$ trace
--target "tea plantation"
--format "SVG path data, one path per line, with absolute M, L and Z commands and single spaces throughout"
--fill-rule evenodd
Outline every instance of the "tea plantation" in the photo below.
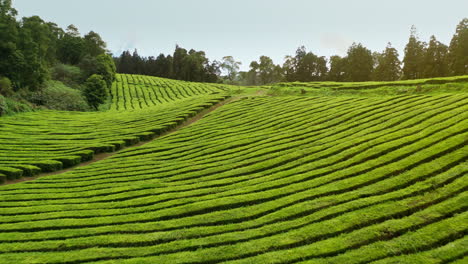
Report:
M 468 90 L 465 83 L 454 92 L 424 93 L 415 85 L 405 94 L 373 96 L 333 95 L 301 94 L 295 84 L 281 84 L 297 94 L 275 96 L 247 95 L 250 88 L 244 88 L 245 94 L 235 95 L 234 88 L 210 84 L 190 83 L 136 75 L 119 75 L 112 88 L 112 103 L 108 112 L 90 113 L 42 111 L 0 118 L 0 172 L 10 179 L 74 165 L 93 156 L 96 152 L 111 151 L 160 135 L 201 111 L 231 96 L 236 98 L 191 124 L 141 146 L 127 148 L 106 159 L 63 173 L 21 183 L 0 186 L 0 263 L 300 263 L 467 263 L 468 250 Z M 372 87 L 360 87 L 365 90 L 393 85 L 387 83 Z M 273 95 L 274 88 L 266 87 L 264 92 Z
M 0 175 L 0 184 L 7 179 L 12 180 L 25 176 L 33 176 L 41 172 L 49 172 L 72 166 L 84 161 L 92 159 L 95 153 L 115 151 L 123 147 L 135 144 L 142 140 L 149 140 L 161 134 L 202 110 L 226 98 L 225 88 L 221 88 L 211 85 L 193 83 L 188 85 L 183 82 L 151 77 L 118 75 L 118 81 L 114 83 L 111 91 L 112 101 L 109 112 L 74 112 L 44 111 L 34 112 L 1 118 L 0 127 Z

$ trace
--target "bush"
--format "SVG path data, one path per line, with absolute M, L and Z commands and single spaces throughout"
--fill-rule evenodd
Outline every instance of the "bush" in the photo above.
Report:
M 100 75 L 95 74 L 88 78 L 88 79 L 85 84 L 85 87 L 84 94 L 87 99 L 90 106 L 91 106 L 97 110 L 99 107 L 99 105 L 105 102 L 108 95 L 107 86 L 106 82 L 102 76 Z
M 94 74 L 102 76 L 106 83 L 109 88 L 115 79 L 116 71 L 116 67 L 114 61 L 110 55 L 102 54 L 96 57 L 87 56 L 82 60 L 80 64 L 80 68 L 82 69 L 84 78 L 88 78 Z
M 44 88 L 40 91 L 31 93 L 23 93 L 23 98 L 25 98 L 29 101 L 36 104 L 45 106 L 50 109 L 60 110 L 75 111 L 88 111 L 90 108 L 81 92 L 81 91 L 71 88 L 59 81 L 47 81 Z
M 13 93 L 12 85 L 10 80 L 8 78 L 4 77 L 0 77 L 0 95 L 7 96 L 11 96 Z
M 12 98 L 6 98 L 1 95 L 0 96 L 0 116 L 13 114 L 15 113 L 32 111 L 32 107 L 29 105 L 25 103 L 13 100 Z
M 79 67 L 65 64 L 56 64 L 52 69 L 52 79 L 59 81 L 73 88 L 78 88 L 79 84 L 83 81 L 82 78 L 82 72 L 80 68 Z

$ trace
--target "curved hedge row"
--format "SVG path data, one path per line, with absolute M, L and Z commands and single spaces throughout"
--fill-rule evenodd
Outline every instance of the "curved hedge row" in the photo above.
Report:
M 214 86 L 194 83 L 188 84 L 180 81 L 158 80 L 149 77 L 124 75 L 117 75 L 118 81 L 114 83 L 111 93 L 114 103 L 108 112 L 87 112 L 42 111 L 26 113 L 0 118 L 0 180 L 0 184 L 7 180 L 14 180 L 26 176 L 34 176 L 41 172 L 52 172 L 76 165 L 82 162 L 93 159 L 94 154 L 104 152 L 112 152 L 139 142 L 149 140 L 173 128 L 184 121 L 227 97 L 223 90 Z M 149 86 L 156 81 L 159 86 L 158 96 L 154 97 L 155 86 Z M 151 103 L 156 99 L 165 103 Z M 140 80 L 142 85 L 136 85 Z M 124 87 L 119 91 L 117 87 Z
M 230 103 L 209 114 L 194 124 L 143 146 L 124 150 L 109 158 L 63 174 L 50 176 L 26 183 L 0 187 L 0 263 L 370 263 L 444 263 L 463 260 L 467 253 L 468 207 L 468 94 L 403 96 L 384 98 L 283 97 L 279 98 L 255 97 Z
M 327 82 L 329 81 L 321 82 L 295 82 L 279 83 L 274 86 L 281 87 L 299 87 L 320 88 L 343 89 L 369 89 L 381 87 L 386 86 L 416 86 L 436 84 L 456 83 L 463 82 L 463 83 L 468 81 L 468 75 L 462 75 L 464 76 L 443 77 L 424 79 L 407 80 L 395 81 L 383 81 L 375 82 L 377 81 L 357 82 Z
M 190 98 L 223 93 L 229 89 L 218 84 L 198 83 L 172 80 L 162 78 L 138 75 L 118 74 L 115 82 L 112 87 L 112 101 L 111 110 L 126 110 L 143 109 L 149 107 L 161 105 L 167 103 L 171 103 Z

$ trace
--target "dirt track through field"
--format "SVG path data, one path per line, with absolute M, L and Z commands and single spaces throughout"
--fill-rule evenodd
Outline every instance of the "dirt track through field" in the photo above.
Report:
M 239 96 L 235 97 L 231 97 L 217 103 L 209 108 L 204 109 L 194 116 L 186 120 L 174 128 L 158 136 L 151 140 L 147 141 L 143 141 L 139 143 L 129 146 L 123 148 L 117 151 L 113 152 L 95 154 L 92 160 L 87 161 L 79 164 L 78 165 L 54 172 L 42 173 L 34 177 L 23 177 L 20 179 L 12 180 L 8 181 L 0 186 L 7 185 L 15 184 L 23 182 L 30 181 L 43 177 L 64 173 L 80 167 L 86 166 L 112 156 L 124 150 L 131 148 L 139 147 L 152 142 L 164 136 L 174 133 L 183 128 L 189 126 L 203 118 L 204 116 L 229 103 L 245 98 L 245 96 Z

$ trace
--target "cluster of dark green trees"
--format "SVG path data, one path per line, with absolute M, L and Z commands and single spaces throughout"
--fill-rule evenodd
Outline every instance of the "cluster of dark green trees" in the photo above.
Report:
M 92 31 L 82 37 L 77 28 L 71 25 L 65 30 L 51 22 L 46 22 L 37 16 L 27 17 L 17 20 L 17 12 L 12 6 L 12 0 L 0 0 L 0 75 L 3 85 L 0 85 L 0 94 L 7 95 L 23 90 L 34 92 L 40 91 L 46 87 L 49 80 L 54 79 L 61 81 L 66 79 L 76 86 L 83 86 L 83 93 L 88 99 L 90 105 L 96 108 L 105 98 L 96 99 L 96 96 L 88 94 L 92 89 L 87 89 L 84 85 L 90 77 L 96 75 L 91 81 L 99 78 L 105 82 L 107 86 L 111 85 L 115 77 L 116 69 L 112 58 L 106 49 L 106 44 L 97 33 Z M 104 91 L 107 87 L 99 87 Z
M 117 72 L 129 74 L 140 74 L 188 81 L 201 82 L 218 82 L 220 73 L 220 67 L 217 61 L 210 62 L 204 51 L 197 51 L 192 49 L 188 51 L 185 49 L 177 45 L 173 54 L 174 55 L 167 55 L 161 54 L 155 58 L 156 57 L 141 57 L 136 50 L 132 54 L 128 51 L 124 51 L 119 58 L 114 58 L 117 69 Z
M 115 59 L 118 72 L 136 74 L 142 74 L 191 81 L 214 82 L 223 82 L 247 85 L 259 85 L 284 81 L 301 81 L 305 82 L 316 81 L 392 81 L 402 79 L 412 79 L 464 75 L 468 74 L 468 19 L 463 19 L 459 24 L 449 46 L 439 42 L 433 35 L 428 43 L 419 40 L 414 26 L 411 30 L 411 34 L 404 52 L 404 60 L 400 61 L 398 51 L 389 43 L 382 52 L 373 52 L 361 44 L 355 43 L 349 48 L 346 57 L 334 56 L 328 58 L 309 52 L 303 46 L 297 49 L 295 56 L 286 56 L 283 65 L 275 65 L 270 57 L 261 56 L 258 61 L 251 62 L 249 72 L 239 72 L 240 62 L 235 61 L 232 56 L 225 56 L 221 62 L 216 61 L 210 62 L 203 51 L 187 50 L 177 46 L 172 56 L 161 54 L 157 57 L 142 58 L 136 51 L 132 54 L 126 50 L 121 56 Z M 226 76 L 219 76 L 222 71 L 226 72 Z
M 296 81 L 308 82 L 313 81 L 335 81 L 340 82 L 347 81 L 351 82 L 362 81 L 392 81 L 402 79 L 414 79 L 464 75 L 468 75 L 468 19 L 464 18 L 458 25 L 449 46 L 438 41 L 435 37 L 431 36 L 429 43 L 420 41 L 413 26 L 410 37 L 404 52 L 404 59 L 400 62 L 398 51 L 389 43 L 383 52 L 373 52 L 362 45 L 354 43 L 348 50 L 346 57 L 332 56 L 328 60 L 322 56 L 318 56 L 311 52 L 307 52 L 305 47 L 298 48 L 295 56 L 286 56 L 283 66 L 276 65 L 267 57 L 261 56 L 259 62 L 253 61 L 250 65 L 250 72 L 240 72 L 237 78 L 238 83 L 250 85 L 257 84 L 265 84 L 282 80 L 291 82 Z

